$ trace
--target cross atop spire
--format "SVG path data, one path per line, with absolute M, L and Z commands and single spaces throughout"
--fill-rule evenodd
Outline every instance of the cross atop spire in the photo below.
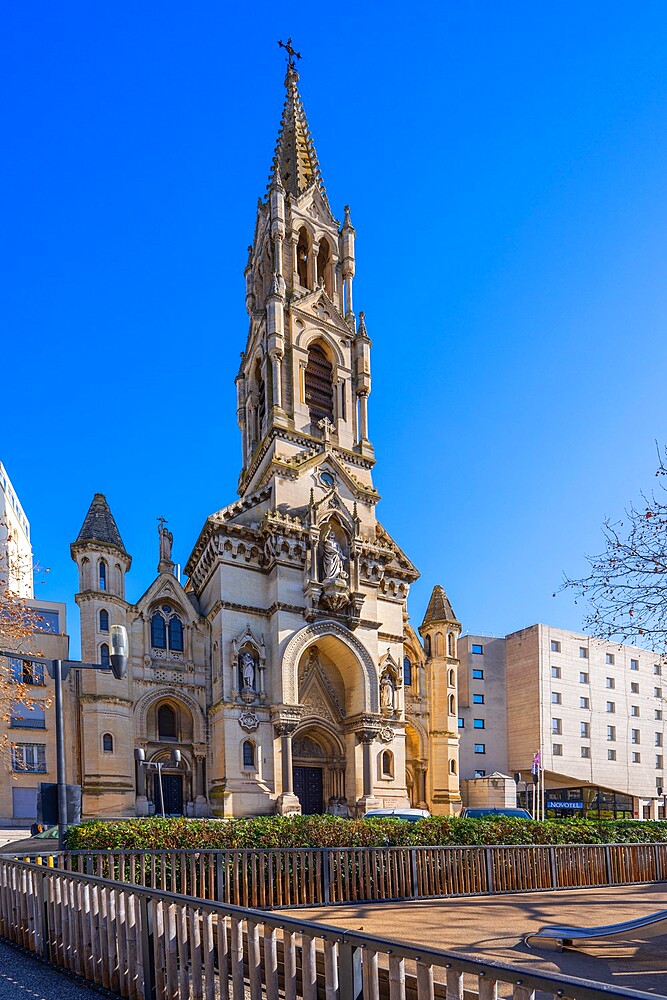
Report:
M 288 66 L 288 70 L 295 70 L 294 56 L 298 59 L 302 58 L 301 54 L 292 47 L 292 39 L 290 36 L 286 43 L 281 40 L 278 41 L 279 46 L 285 48 L 287 54 Z

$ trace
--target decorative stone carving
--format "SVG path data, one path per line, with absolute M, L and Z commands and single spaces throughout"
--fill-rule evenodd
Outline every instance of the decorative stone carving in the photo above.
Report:
M 306 736 L 293 739 L 292 749 L 294 756 L 311 757 L 325 757 L 326 754 L 322 747 L 314 740 Z
M 337 539 L 334 531 L 330 528 L 323 540 L 323 583 L 345 581 L 349 578 L 345 568 L 345 555 L 340 544 Z
M 379 740 L 384 743 L 388 743 L 392 742 L 394 737 L 394 732 L 389 726 L 385 726 L 380 729 L 378 736 Z
M 257 715 L 251 710 L 247 709 L 242 711 L 238 721 L 241 728 L 248 732 L 251 732 L 257 729 L 260 721 Z
M 396 692 L 395 691 L 394 681 L 389 671 L 385 669 L 380 680 L 380 704 L 382 715 L 388 717 L 393 716 L 396 708 L 395 701 Z

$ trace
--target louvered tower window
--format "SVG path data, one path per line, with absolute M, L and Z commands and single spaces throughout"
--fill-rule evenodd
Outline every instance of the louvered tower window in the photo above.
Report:
M 311 422 L 316 423 L 326 417 L 333 422 L 333 368 L 320 344 L 313 344 L 308 350 L 308 361 L 305 373 L 305 401 L 309 409 Z
M 264 424 L 266 412 L 266 390 L 265 383 L 263 378 L 261 361 L 258 360 L 255 367 L 255 376 L 257 387 L 258 400 L 256 438 L 257 442 L 261 439 L 264 429 Z

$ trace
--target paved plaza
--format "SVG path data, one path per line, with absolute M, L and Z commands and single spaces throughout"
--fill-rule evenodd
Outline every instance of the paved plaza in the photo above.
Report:
M 667 934 L 643 942 L 591 945 L 584 950 L 561 952 L 529 949 L 522 943 L 524 935 L 546 924 L 568 924 L 582 926 L 604 925 L 637 918 L 667 908 L 667 883 L 648 885 L 435 900 L 336 906 L 288 911 L 293 915 L 313 921 L 401 941 L 406 943 L 466 953 L 472 958 L 491 958 L 530 968 L 536 972 L 552 972 L 611 984 L 618 988 L 641 990 L 667 997 Z

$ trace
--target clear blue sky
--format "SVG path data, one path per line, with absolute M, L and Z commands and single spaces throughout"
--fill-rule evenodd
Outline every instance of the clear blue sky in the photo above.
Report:
M 378 460 L 379 517 L 423 573 L 409 599 L 413 622 L 419 623 L 432 585 L 443 583 L 465 628 L 503 633 L 540 621 L 579 630 L 583 611 L 567 596 L 552 597 L 564 572 L 583 572 L 583 554 L 601 546 L 600 523 L 654 483 L 655 438 L 664 441 L 667 286 L 667 5 L 663 2 L 589 2 L 367 3 L 336 5 L 143 2 L 7 1 L 0 42 L 2 239 L 0 243 L 0 332 L 4 401 L 0 453 L 31 521 L 36 558 L 51 570 L 41 596 L 70 600 L 78 580 L 68 552 L 95 490 L 106 493 L 133 561 L 127 596 L 136 600 L 151 581 L 157 562 L 157 516 L 169 518 L 176 559 L 184 563 L 207 515 L 234 500 L 240 456 L 233 381 L 247 332 L 243 274 L 258 196 L 264 193 L 283 100 L 284 59 L 276 41 L 291 34 L 302 53 L 301 89 L 334 212 L 350 202 L 357 235 L 356 309 L 364 309 L 374 347 L 370 426 Z M 79 615 L 71 604 L 69 630 L 76 635 Z

